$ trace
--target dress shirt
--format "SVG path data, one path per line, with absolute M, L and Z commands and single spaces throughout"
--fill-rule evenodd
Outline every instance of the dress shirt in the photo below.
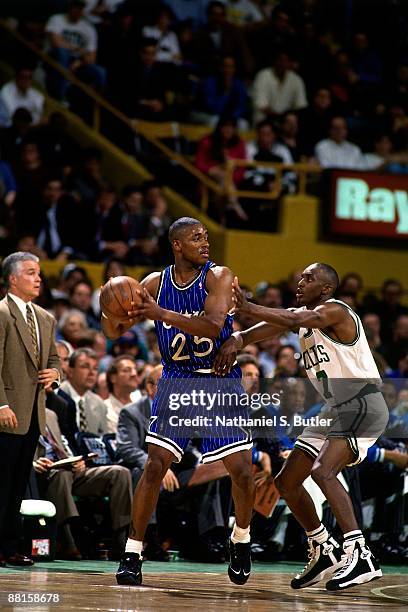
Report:
M 74 402 L 76 407 L 76 422 L 78 429 L 79 431 L 80 429 L 80 416 L 79 401 L 82 400 L 86 403 L 86 393 L 82 396 L 81 397 L 71 384 L 67 381 L 66 380 L 65 384 L 68 388 L 65 391 L 71 398 Z
M 58 230 L 56 216 L 56 205 L 49 207 L 46 213 L 48 224 L 50 242 L 51 250 L 51 255 L 58 253 L 62 246 L 61 239 Z M 44 249 L 46 247 L 47 233 L 47 226 L 41 230 L 37 242 L 40 247 Z
M 325 139 L 316 144 L 315 150 L 315 155 L 320 165 L 324 168 L 360 169 L 365 169 L 364 160 L 361 150 L 358 146 L 348 141 L 344 141 L 339 144 L 331 139 Z
M 108 398 L 104 402 L 107 407 L 107 413 L 108 433 L 117 433 L 117 429 L 119 414 L 122 409 L 125 405 L 112 394 L 110 394 Z

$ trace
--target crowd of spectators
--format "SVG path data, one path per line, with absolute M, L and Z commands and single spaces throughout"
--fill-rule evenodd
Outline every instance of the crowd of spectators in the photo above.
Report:
M 16 109 L 10 104 L 12 113 L 11 125 L 0 130 L 0 149 L 2 153 L 0 164 L 0 255 L 17 249 L 34 251 L 39 257 L 64 261 L 73 258 L 104 262 L 113 256 L 125 264 L 160 265 L 166 262 L 168 257 L 167 232 L 171 222 L 167 203 L 161 184 L 152 180 L 139 184 L 126 184 L 120 192 L 106 180 L 101 151 L 92 148 L 82 149 L 70 135 L 63 114 L 53 113 L 47 122 L 36 115 L 37 123 L 33 121 L 35 109 L 40 111 L 43 98 L 32 96 L 33 103 L 30 108 L 20 107 Z M 16 80 L 29 78 L 30 71 L 21 68 Z
M 328 4 L 319 0 L 283 1 L 251 0 L 154 1 L 140 4 L 134 0 L 110 1 L 68 0 L 65 11 L 20 21 L 19 27 L 23 34 L 49 53 L 54 60 L 105 97 L 129 117 L 154 121 L 178 121 L 205 124 L 214 128 L 214 132 L 197 144 L 195 163 L 200 170 L 225 186 L 226 163 L 230 158 L 289 163 L 303 161 L 326 168 L 334 167 L 406 173 L 408 166 L 408 50 L 404 37 L 393 36 L 393 32 L 403 31 L 407 19 L 400 2 L 380 0 L 373 6 L 370 21 L 365 20 L 365 2 L 353 3 L 354 13 L 348 12 L 348 3 L 339 1 L 329 11 Z M 296 191 L 296 176 L 286 173 L 278 189 L 270 171 L 267 180 L 253 180 L 253 172 L 240 169 L 234 173 L 233 182 L 244 190 L 273 191 L 277 197 L 269 201 L 264 219 L 257 204 L 251 208 L 228 197 L 215 204 L 213 213 L 217 220 L 230 226 L 276 229 L 277 200 L 282 194 Z M 0 92 L 0 125 L 21 135 L 29 124 L 27 112 L 14 117 L 16 110 L 24 109 L 31 114 L 31 125 L 41 125 L 44 102 L 43 95 L 32 86 L 33 69 L 26 64 L 16 67 L 15 79 L 5 83 Z M 86 99 L 56 70 L 37 67 L 36 73 L 50 94 L 79 113 L 87 111 Z M 252 127 L 265 132 L 267 124 L 274 136 L 269 145 L 264 144 L 261 151 L 240 139 L 237 130 Z M 107 134 L 128 151 L 135 145 L 120 129 L 106 125 Z M 8 201 L 16 187 L 7 169 L 0 167 L 0 173 Z M 225 124 L 234 126 L 235 135 L 224 138 Z M 165 173 L 165 181 L 176 184 L 177 173 Z M 102 215 L 110 197 L 105 193 L 101 198 Z M 8 134 L 2 148 L 3 159 L 7 159 Z M 117 245 L 116 256 L 124 248 Z
M 47 399 L 49 428 L 61 443 L 42 439 L 36 465 L 41 493 L 56 505 L 59 530 L 59 554 L 72 559 L 101 554 L 98 548 L 109 549 L 111 558 L 115 558 L 123 541 L 129 520 L 131 491 L 137 484 L 147 457 L 145 439 L 153 399 L 161 373 L 160 357 L 153 321 L 145 321 L 134 326 L 116 341 L 108 341 L 100 331 L 98 299 L 99 291 L 93 287 L 84 269 L 70 262 L 63 268 L 59 278 L 44 279 L 42 294 L 38 301 L 57 317 L 57 346 L 66 379 L 57 395 L 50 393 Z M 408 467 L 408 307 L 403 305 L 403 286 L 393 278 L 384 281 L 379 296 L 365 289 L 360 275 L 351 272 L 342 279 L 337 297 L 358 311 L 383 380 L 383 392 L 390 411 L 390 421 L 386 432 L 370 450 L 367 459 L 357 468 L 343 471 L 358 518 L 377 553 L 384 561 L 406 563 L 408 554 L 406 509 L 404 515 L 403 474 Z M 230 481 L 224 469 L 206 472 L 207 466 L 200 465 L 200 443 L 194 439 L 180 464 L 172 466 L 164 478 L 157 509 L 151 520 L 146 540 L 146 557 L 166 561 L 169 549 L 177 549 L 186 558 L 207 561 L 222 561 L 225 557 L 224 545 L 231 508 Z M 294 416 L 314 417 L 322 407 L 322 401 L 305 376 L 297 334 L 290 332 L 283 336 L 247 346 L 238 357 L 246 392 L 252 394 L 262 392 L 281 394 L 280 406 L 270 405 L 255 411 L 251 416 L 285 416 L 288 424 L 269 431 L 254 431 L 255 445 L 253 456 L 258 487 L 279 471 L 301 429 Z M 259 560 L 300 559 L 305 552 L 301 533 L 282 501 L 269 519 L 256 511 L 252 524 L 254 558 Z M 286 280 L 276 284 L 261 282 L 253 292 L 245 288 L 248 298 L 268 307 L 293 307 L 299 273 L 295 272 Z M 85 480 L 83 464 L 78 473 L 51 470 L 51 461 L 96 450 L 101 457 L 91 464 L 94 471 Z M 92 512 L 83 508 L 83 502 L 94 497 L 110 497 L 111 505 L 104 508 L 110 519 L 91 541 L 83 535 L 97 528 Z M 105 278 L 124 273 L 123 262 L 114 259 L 107 264 Z M 252 321 L 235 319 L 234 329 L 248 328 Z M 328 509 L 324 506 L 325 522 L 334 521 Z M 73 495 L 80 499 L 77 506 L 73 501 Z M 324 501 L 317 494 L 316 504 Z

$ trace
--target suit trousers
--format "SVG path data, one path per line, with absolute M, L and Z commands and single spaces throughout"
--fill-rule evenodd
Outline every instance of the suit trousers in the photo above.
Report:
M 36 397 L 33 408 L 30 425 L 28 432 L 22 435 L 3 432 L 0 432 L 0 550 L 5 556 L 9 556 L 17 552 L 18 540 L 21 534 L 21 521 L 20 508 L 30 476 L 34 456 L 39 437 L 39 430 Z
M 114 531 L 122 528 L 130 524 L 131 516 L 132 495 L 131 476 L 130 471 L 122 466 L 114 465 L 110 466 L 100 466 L 86 469 L 82 475 L 76 475 L 70 470 L 51 470 L 45 492 L 46 498 L 56 506 L 57 525 L 61 525 L 68 519 L 79 516 L 78 510 L 73 497 L 108 496 L 109 498 L 112 527 Z

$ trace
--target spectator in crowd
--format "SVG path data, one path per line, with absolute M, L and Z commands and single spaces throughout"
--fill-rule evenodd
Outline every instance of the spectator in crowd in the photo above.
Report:
M 83 280 L 78 282 L 71 289 L 69 298 L 70 297 L 71 306 L 84 314 L 86 319 L 87 327 L 99 330 L 101 325 L 92 310 L 92 284 L 88 281 Z
M 66 264 L 62 270 L 58 279 L 56 288 L 53 291 L 53 298 L 61 298 L 68 299 L 71 288 L 78 282 L 81 280 L 89 280 L 85 269 L 82 267 L 72 262 Z
M 106 263 L 104 268 L 103 275 L 102 286 L 106 284 L 110 279 L 118 276 L 122 276 L 126 275 L 126 269 L 122 261 L 116 258 L 110 258 Z M 94 313 L 96 317 L 100 317 L 100 302 L 99 302 L 101 287 L 97 287 L 94 291 L 92 295 L 92 301 L 91 306 Z
M 145 380 L 145 387 L 147 395 L 143 395 L 138 401 L 121 409 L 117 426 L 117 451 L 119 456 L 123 461 L 131 470 L 132 474 L 133 488 L 135 489 L 138 482 L 142 474 L 147 458 L 147 446 L 145 441 L 150 419 L 152 402 L 157 390 L 157 385 L 162 373 L 162 366 L 158 365 L 149 372 Z
M 47 167 L 42 158 L 37 141 L 31 139 L 23 142 L 20 151 L 19 161 L 15 166 L 15 172 L 18 188 L 18 192 L 15 203 L 16 217 L 16 221 L 19 231 L 30 231 L 37 216 L 43 187 L 49 173 L 52 172 L 52 168 Z
M 288 111 L 282 117 L 280 123 L 280 142 L 286 146 L 289 150 L 292 158 L 294 162 L 300 162 L 300 146 L 298 140 L 298 117 L 296 113 Z
M 344 50 L 340 50 L 333 56 L 333 65 L 330 72 L 330 83 L 329 87 L 331 93 L 336 114 L 340 114 L 344 116 L 352 116 L 354 107 L 355 97 L 355 86 L 358 78 L 351 65 L 349 55 Z
M 163 192 L 163 188 L 161 184 L 154 180 L 152 181 L 147 181 L 142 185 L 143 197 L 143 206 L 149 218 L 149 224 L 146 237 L 148 240 L 144 241 L 143 246 L 144 251 L 150 251 L 150 261 L 156 261 L 159 263 L 167 262 L 169 257 L 168 240 L 168 230 L 172 221 L 168 211 L 168 206 L 166 198 Z
M 50 55 L 60 63 L 62 67 L 73 72 L 82 80 L 100 90 L 104 90 L 106 86 L 106 72 L 105 68 L 96 64 L 97 44 L 97 33 L 95 27 L 83 18 L 86 0 L 70 0 L 67 13 L 52 15 L 45 26 L 51 48 Z M 69 82 L 55 70 L 48 74 L 48 89 L 53 96 L 60 100 L 66 98 Z
M 159 9 L 156 21 L 154 25 L 148 25 L 143 28 L 142 33 L 145 38 L 152 39 L 156 41 L 156 60 L 159 62 L 180 64 L 182 58 L 179 43 L 176 34 L 170 28 L 173 18 L 172 12 L 167 6 L 162 5 Z
M 74 435 L 79 432 L 93 433 L 100 436 L 108 432 L 107 415 L 107 407 L 101 398 L 92 391 L 95 385 L 98 371 L 98 362 L 95 352 L 88 348 L 79 348 L 70 355 L 67 376 L 67 380 L 62 383 L 57 393 L 68 403 L 69 423 L 67 430 L 62 432 L 67 438 L 74 454 L 78 454 L 79 449 Z
M 64 340 L 56 341 L 56 346 L 58 355 L 60 360 L 61 368 L 61 382 L 65 381 L 67 379 L 69 364 L 69 358 L 73 351 L 73 349 L 69 342 Z
M 106 375 L 107 384 L 109 391 L 109 397 L 105 401 L 108 410 L 107 413 L 108 429 L 110 433 L 117 433 L 118 417 L 123 407 L 132 402 L 131 395 L 136 389 L 138 385 L 138 378 L 136 364 L 136 360 L 130 356 L 126 355 L 122 355 L 114 359 L 110 364 L 107 370 Z
M 87 323 L 85 315 L 82 311 L 70 308 L 62 314 L 58 322 L 58 339 L 62 339 L 70 343 L 75 348 L 87 329 Z
M 331 93 L 327 88 L 322 87 L 316 90 L 313 96 L 311 105 L 301 110 L 299 114 L 299 133 L 300 149 L 302 154 L 311 157 L 313 154 L 315 146 L 319 141 L 324 139 L 329 131 L 330 122 L 333 112 L 332 108 Z
M 246 159 L 246 150 L 244 141 L 238 136 L 236 120 L 231 118 L 221 118 L 212 134 L 203 138 L 198 145 L 196 157 L 196 165 L 199 170 L 214 180 L 225 190 L 227 190 L 227 163 L 228 159 Z M 237 201 L 232 198 L 228 203 L 228 207 L 234 209 L 237 215 L 245 220 L 247 216 Z M 242 179 L 244 174 L 244 168 L 235 168 L 232 176 L 234 185 L 238 185 Z M 224 215 L 224 211 L 220 210 L 221 220 Z
M 273 124 L 270 120 L 266 119 L 257 124 L 256 129 L 256 140 L 248 142 L 246 145 L 247 158 L 259 161 L 267 161 L 291 164 L 293 161 L 290 151 L 286 145 L 277 141 L 276 131 Z M 258 166 L 257 171 L 261 169 Z
M 356 145 L 347 140 L 348 130 L 346 120 L 342 117 L 338 116 L 332 118 L 329 131 L 329 137 L 318 142 L 315 148 L 315 157 L 318 163 L 324 168 L 360 169 L 364 169 L 364 160 L 361 149 Z
M 108 399 L 109 395 L 109 390 L 107 384 L 106 376 L 106 372 L 104 371 L 98 373 L 97 380 L 95 386 L 95 392 L 101 399 L 105 401 Z
M 85 258 L 81 250 L 81 246 L 78 242 L 78 228 L 79 208 L 73 198 L 64 194 L 61 179 L 57 176 L 48 179 L 45 184 L 39 209 L 35 214 L 33 221 L 37 227 L 37 246 L 44 251 L 49 259 L 57 259 L 64 262 L 68 257 Z
M 32 119 L 33 125 L 37 125 L 42 120 L 44 111 L 44 95 L 36 89 L 32 87 L 33 72 L 31 68 L 25 66 L 19 68 L 16 72 L 15 79 L 8 82 L 0 89 L 0 99 L 6 110 L 7 114 L 7 122 L 3 127 L 9 127 L 12 123 L 12 118 L 15 112 L 19 108 L 25 108 L 30 112 Z
M 354 34 L 353 45 L 351 53 L 351 63 L 354 73 L 357 78 L 355 84 L 356 92 L 358 97 L 357 102 L 359 110 L 370 110 L 379 99 L 380 92 L 379 90 L 382 74 L 382 67 L 380 59 L 377 52 L 371 46 L 367 33 L 359 31 Z
M 60 552 L 59 557 L 72 560 L 80 560 L 82 557 L 72 532 L 78 529 L 76 525 L 80 516 L 73 496 L 84 497 L 95 497 L 102 498 L 108 495 L 113 536 L 113 546 L 110 552 L 110 558 L 115 559 L 120 556 L 130 522 L 132 492 L 130 473 L 126 468 L 116 465 L 89 467 L 86 459 L 80 458 L 67 469 L 53 469 L 53 465 L 56 461 L 74 456 L 75 451 L 63 438 L 56 413 L 46 409 L 46 435 L 41 437 L 37 453 L 37 457 L 33 465 L 35 470 L 40 477 L 39 483 L 45 497 L 55 505 L 57 525 L 63 535 L 65 549 Z M 54 396 L 57 401 L 64 404 L 62 397 Z
M 305 87 L 302 78 L 291 69 L 291 60 L 287 52 L 280 51 L 276 55 L 272 63 L 272 67 L 264 68 L 256 74 L 253 85 L 253 89 L 252 100 L 254 112 L 254 121 L 257 122 L 265 118 L 278 116 L 288 111 L 300 110 L 307 106 L 307 101 Z
M 384 281 L 381 289 L 382 297 L 375 310 L 380 318 L 382 326 L 381 332 L 381 336 L 384 343 L 388 344 L 392 341 L 393 327 L 399 316 L 408 314 L 408 308 L 401 303 L 403 295 L 403 289 L 402 285 L 398 280 L 390 278 Z
M 110 186 L 106 185 L 100 189 L 96 198 L 93 210 L 89 210 L 88 232 L 91 228 L 91 234 L 94 238 L 94 243 L 93 256 L 99 259 L 107 259 L 113 257 L 125 261 L 129 251 L 129 247 L 125 240 L 121 218 L 121 209 L 117 200 L 115 189 Z
M 12 117 L 12 123 L 10 127 L 1 130 L 0 135 L 0 142 L 2 157 L 3 159 L 13 165 L 17 164 L 19 160 L 21 145 L 29 136 L 32 128 L 32 115 L 26 108 L 18 108 L 14 113 Z
M 17 187 L 16 180 L 14 176 L 13 172 L 10 166 L 7 162 L 0 160 L 0 201 L 4 203 L 7 208 L 10 209 L 14 203 L 16 197 Z
M 192 118 L 199 123 L 203 123 L 214 126 L 220 117 L 227 115 L 232 117 L 237 120 L 240 129 L 244 129 L 248 127 L 248 123 L 245 118 L 248 103 L 246 90 L 244 82 L 236 76 L 236 62 L 234 56 L 224 56 L 221 60 L 220 64 L 217 68 L 217 73 L 204 79 L 198 93 L 195 105 L 196 110 L 193 111 Z
M 117 102 L 119 106 L 129 117 L 155 121 L 164 121 L 168 116 L 168 110 L 166 100 L 166 93 L 168 86 L 168 80 L 166 76 L 164 66 L 157 61 L 157 45 L 155 39 L 145 38 L 141 42 L 135 67 L 131 64 L 122 82 L 117 84 L 116 91 L 112 91 L 112 96 Z
M 151 260 L 158 252 L 158 244 L 152 231 L 153 227 L 144 200 L 144 189 L 138 185 L 128 184 L 123 189 L 120 203 L 121 213 L 121 222 L 124 239 L 128 246 L 127 260 L 130 265 L 145 264 L 149 264 Z M 160 200 L 161 194 L 154 193 L 154 201 L 149 201 L 149 206 L 165 216 L 167 211 L 167 206 L 163 206 Z
M 222 57 L 227 56 L 231 56 L 235 58 L 237 64 L 238 72 L 246 77 L 251 76 L 253 69 L 253 59 L 241 30 L 227 21 L 227 13 L 225 4 L 216 0 L 214 0 L 208 3 L 207 10 L 207 23 L 197 30 L 193 38 L 193 56 L 199 68 L 200 74 L 206 76 L 216 73 Z
M 393 144 L 390 136 L 386 133 L 379 133 L 374 140 L 374 149 L 372 153 L 364 153 L 364 159 L 365 169 L 370 170 L 386 171 L 392 173 L 405 173 L 408 166 L 408 154 L 403 152 L 395 152 L 393 149 Z
M 68 177 L 72 172 L 75 163 L 81 156 L 81 149 L 78 143 L 74 140 L 70 134 L 70 127 L 66 117 L 63 113 L 55 112 L 49 116 L 48 122 L 36 129 L 36 137 L 45 160 L 50 165 L 61 169 L 61 173 L 64 178 Z
M 67 188 L 78 201 L 82 202 L 88 206 L 92 207 L 98 194 L 105 184 L 102 172 L 102 154 L 99 149 L 91 148 L 83 149 L 80 159 L 80 165 L 69 178 L 67 184 Z
M 291 345 L 284 345 L 279 347 L 276 356 L 276 367 L 274 376 L 280 378 L 296 377 L 301 376 L 301 369 L 299 363 L 299 355 L 296 351 L 295 347 Z

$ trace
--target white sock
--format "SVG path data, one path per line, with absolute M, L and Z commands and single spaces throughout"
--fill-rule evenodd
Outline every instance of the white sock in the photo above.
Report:
M 321 523 L 318 528 L 310 532 L 306 531 L 306 534 L 309 540 L 313 540 L 321 544 L 325 543 L 328 540 L 329 536 L 328 532 L 324 525 Z
M 231 535 L 231 540 L 234 544 L 239 543 L 249 543 L 250 541 L 250 525 L 246 528 L 242 528 L 238 527 L 236 523 L 234 525 L 233 531 Z
M 141 558 L 143 546 L 143 542 L 129 538 L 128 537 L 125 548 L 125 552 L 129 552 L 138 554 Z
M 361 546 L 365 546 L 365 539 L 361 531 L 362 530 L 355 530 L 346 533 L 342 536 L 344 537 L 343 548 L 345 552 L 350 552 L 354 551 L 355 543 L 358 542 Z

